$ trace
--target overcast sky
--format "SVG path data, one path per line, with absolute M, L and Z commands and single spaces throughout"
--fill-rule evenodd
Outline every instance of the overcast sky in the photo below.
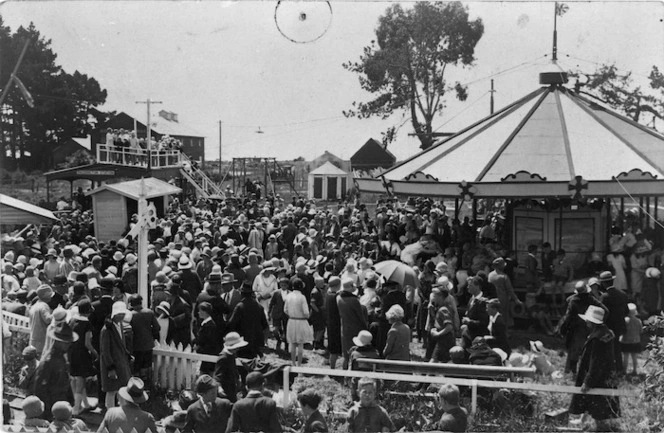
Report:
M 327 150 L 347 159 L 370 137 L 380 139 L 380 131 L 407 120 L 400 113 L 385 121 L 345 119 L 341 111 L 350 108 L 351 101 L 368 101 L 372 96 L 361 90 L 357 76 L 342 68 L 342 63 L 359 58 L 363 48 L 371 42 L 378 19 L 390 3 L 379 2 L 331 2 L 331 13 L 326 3 L 290 3 L 275 12 L 277 2 L 137 2 L 22 2 L 2 3 L 0 12 L 11 29 L 34 22 L 41 34 L 50 39 L 60 65 L 68 72 L 77 70 L 95 77 L 108 92 L 107 104 L 101 108 L 145 115 L 145 107 L 134 102 L 148 98 L 164 102 L 154 108 L 177 112 L 181 121 L 206 136 L 206 159 L 219 158 L 218 120 L 223 121 L 223 159 L 247 156 L 273 156 L 280 159 L 313 158 Z M 468 101 L 461 103 L 449 97 L 446 111 L 433 123 L 441 131 L 454 131 L 489 114 L 489 77 L 495 78 L 496 110 L 538 87 L 538 72 L 558 69 L 550 63 L 554 3 L 550 2 L 466 2 L 472 18 L 481 17 L 486 31 L 476 48 L 475 67 L 451 71 L 449 78 L 470 84 Z M 560 68 L 593 71 L 599 63 L 614 62 L 623 71 L 633 71 L 636 79 L 644 82 L 653 64 L 664 70 L 664 4 L 660 2 L 597 2 L 589 3 L 569 3 L 569 10 L 558 22 Z M 408 135 L 411 123 L 407 122 L 390 148 L 400 160 L 417 152 L 419 142 Z M 311 39 L 321 34 L 320 39 L 310 43 L 295 43 L 287 39 Z M 299 19 L 304 11 L 308 19 Z

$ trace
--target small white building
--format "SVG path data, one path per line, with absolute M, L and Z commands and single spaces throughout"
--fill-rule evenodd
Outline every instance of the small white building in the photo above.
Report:
M 337 167 L 329 161 L 309 173 L 308 178 L 308 196 L 310 199 L 329 200 L 345 199 L 351 180 L 351 175 L 343 170 Z

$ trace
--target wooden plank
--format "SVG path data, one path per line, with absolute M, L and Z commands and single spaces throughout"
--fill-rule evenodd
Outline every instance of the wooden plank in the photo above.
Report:
M 388 371 L 394 371 L 401 370 L 405 372 L 411 372 L 420 369 L 427 372 L 435 372 L 450 375 L 456 374 L 464 376 L 480 376 L 491 377 L 501 375 L 518 375 L 528 377 L 534 377 L 537 370 L 533 367 L 508 367 L 488 366 L 461 364 L 437 363 L 375 359 L 365 358 L 358 358 L 357 363 L 366 364 L 376 367 L 376 369 L 384 369 Z
M 580 387 L 563 385 L 552 385 L 532 383 L 508 382 L 432 376 L 425 376 L 369 372 L 365 371 L 342 370 L 323 368 L 314 368 L 297 366 L 293 366 L 289 369 L 291 373 L 301 373 L 307 375 L 326 376 L 349 377 L 367 377 L 384 380 L 423 383 L 432 383 L 441 384 L 450 383 L 459 386 L 466 386 L 471 387 L 474 383 L 479 387 L 498 389 L 514 389 L 532 391 L 578 394 L 582 393 Z M 622 389 L 592 388 L 585 393 L 591 395 L 637 397 L 640 393 L 632 390 Z

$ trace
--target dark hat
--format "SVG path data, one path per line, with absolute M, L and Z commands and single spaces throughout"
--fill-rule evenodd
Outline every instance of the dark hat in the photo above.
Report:
M 53 282 L 54 285 L 63 285 L 67 283 L 67 277 L 63 275 L 58 275 L 54 277 Z
M 195 383 L 194 390 L 198 393 L 203 393 L 208 391 L 212 389 L 217 389 L 219 385 L 210 375 L 204 374 L 197 379 Z
M 130 307 L 131 306 L 137 306 L 142 304 L 143 299 L 141 295 L 137 294 L 131 294 L 128 299 Z
M 78 334 L 75 333 L 66 321 L 65 321 L 59 323 L 53 328 L 48 331 L 48 335 L 52 338 L 57 341 L 67 342 L 71 343 L 78 340 Z
M 112 291 L 115 282 L 115 278 L 107 277 L 103 277 L 99 282 L 99 284 L 103 291 Z
M 244 294 L 249 294 L 253 293 L 253 288 L 252 284 L 248 281 L 244 281 L 242 286 L 241 289 L 241 293 Z
M 148 396 L 144 388 L 144 382 L 139 378 L 135 377 L 131 377 L 128 381 L 126 386 L 119 388 L 118 394 L 125 400 L 135 403 L 143 403 L 148 400 Z

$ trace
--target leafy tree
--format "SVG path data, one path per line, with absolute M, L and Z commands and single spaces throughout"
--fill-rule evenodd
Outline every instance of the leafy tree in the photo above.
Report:
M 66 72 L 56 62 L 57 56 L 51 48 L 51 41 L 43 37 L 32 23 L 27 28 L 19 27 L 13 35 L 0 16 L 0 46 L 4 66 L 0 72 L 0 83 L 5 84 L 9 81 L 11 72 L 26 41 L 30 41 L 24 58 L 17 75 L 32 95 L 35 101 L 33 109 L 28 105 L 16 86 L 12 87 L 5 100 L 0 121 L 2 144 L 1 155 L 8 153 L 15 158 L 27 169 L 52 169 L 51 150 L 60 142 L 74 136 L 83 136 L 88 134 L 94 126 L 88 120 L 91 109 L 106 102 L 107 93 L 95 79 L 77 71 L 72 74 Z
M 375 95 L 374 99 L 368 102 L 353 102 L 352 109 L 343 112 L 345 116 L 363 118 L 378 116 L 385 119 L 401 109 L 409 114 L 412 126 L 420 141 L 422 150 L 430 147 L 434 141 L 432 134 L 432 122 L 435 116 L 442 114 L 445 107 L 445 96 L 448 91 L 453 91 L 461 102 L 467 98 L 467 88 L 458 82 L 450 83 L 445 79 L 445 73 L 450 66 L 470 67 L 475 62 L 474 49 L 483 34 L 484 28 L 481 18 L 469 22 L 468 9 L 458 2 L 443 3 L 418 2 L 406 10 L 399 4 L 391 5 L 379 19 L 375 40 L 365 47 L 359 61 L 343 63 L 343 67 L 347 70 L 358 74 L 361 88 Z M 382 135 L 386 143 L 394 139 L 397 130 L 393 127 Z
M 603 64 L 592 74 L 584 74 L 572 71 L 571 76 L 577 76 L 576 91 L 586 92 L 582 88 L 587 89 L 587 93 L 600 99 L 612 108 L 622 112 L 628 117 L 637 122 L 643 121 L 643 117 L 647 112 L 655 118 L 664 119 L 664 76 L 655 65 L 649 76 L 650 84 L 645 89 L 641 86 L 635 85 L 631 72 L 621 75 L 615 64 Z M 582 83 L 577 79 L 581 75 L 585 75 L 589 78 L 586 83 Z
M 59 168 L 70 168 L 95 163 L 95 158 L 90 155 L 86 150 L 81 149 L 68 156 L 65 161 Z

